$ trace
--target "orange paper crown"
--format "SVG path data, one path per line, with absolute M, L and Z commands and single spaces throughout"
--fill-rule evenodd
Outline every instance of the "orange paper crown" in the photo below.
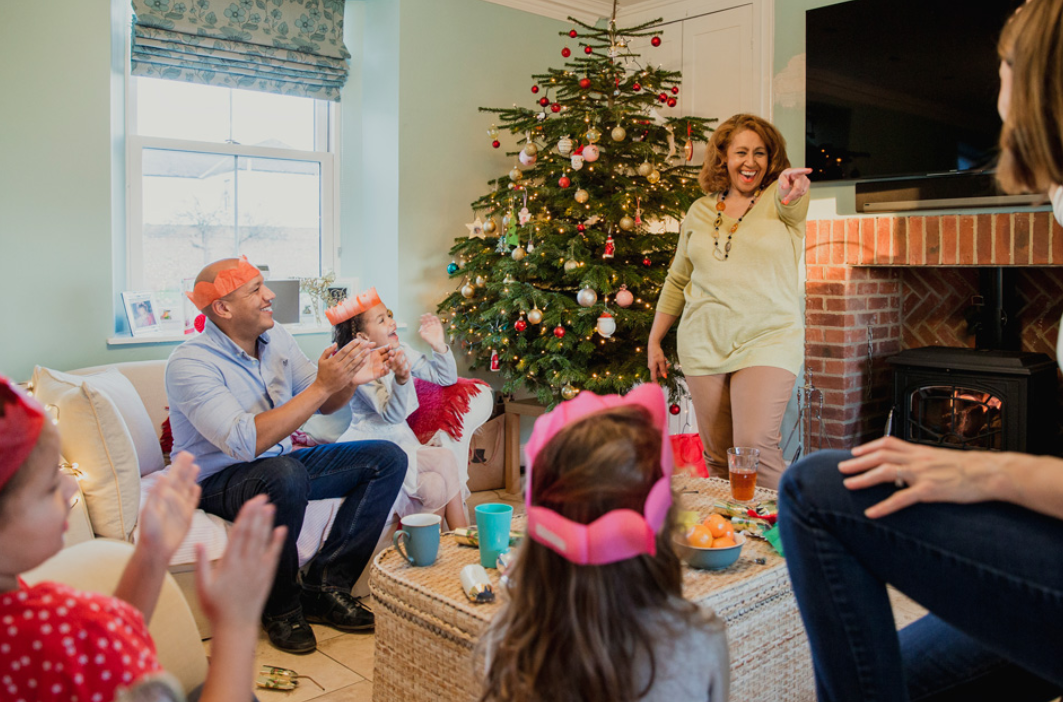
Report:
M 246 256 L 241 256 L 236 267 L 219 272 L 213 282 L 200 281 L 196 284 L 192 293 L 186 293 L 188 299 L 192 302 L 196 309 L 203 310 L 210 306 L 212 302 L 225 296 L 262 274 L 258 269 L 248 262 Z
M 325 312 L 326 316 L 331 324 L 335 326 L 352 318 L 382 303 L 374 286 L 353 298 L 347 298 Z

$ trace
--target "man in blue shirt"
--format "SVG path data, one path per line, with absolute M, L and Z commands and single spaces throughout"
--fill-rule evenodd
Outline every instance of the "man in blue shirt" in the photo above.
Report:
M 201 271 L 190 299 L 207 317 L 203 334 L 180 345 L 170 356 L 165 375 L 175 453 L 189 450 L 200 465 L 201 508 L 228 520 L 234 519 L 242 503 L 264 492 L 276 507 L 275 523 L 287 525 L 287 536 L 271 593 L 262 620 L 272 645 L 289 653 L 310 653 L 317 645 L 308 621 L 326 623 L 344 632 L 372 630 L 373 615 L 349 593 L 367 564 L 406 474 L 406 453 L 389 441 L 366 441 L 324 445 L 293 452 L 290 435 L 316 412 L 331 413 L 347 404 L 358 385 L 372 379 L 368 342 L 356 340 L 339 350 L 333 343 L 313 365 L 282 326 L 274 326 L 271 304 L 274 297 L 259 271 L 243 257 L 215 262 Z M 296 545 L 308 500 L 345 497 L 324 544 L 300 577 Z

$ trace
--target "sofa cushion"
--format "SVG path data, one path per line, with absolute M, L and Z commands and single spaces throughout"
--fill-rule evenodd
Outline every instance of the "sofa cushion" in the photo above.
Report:
M 82 474 L 80 484 L 94 532 L 102 537 L 129 540 L 135 526 L 139 507 L 140 475 L 136 450 L 131 434 L 116 404 L 100 386 L 108 386 L 106 378 L 102 384 L 89 377 L 75 376 L 37 367 L 34 374 L 34 391 L 40 403 L 57 407 L 62 454 L 67 460 L 78 464 Z

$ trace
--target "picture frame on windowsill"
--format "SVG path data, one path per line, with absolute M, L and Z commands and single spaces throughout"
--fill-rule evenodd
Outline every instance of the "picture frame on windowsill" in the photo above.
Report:
M 153 291 L 127 291 L 122 293 L 123 302 L 132 336 L 137 337 L 159 335 L 161 328 L 158 305 Z

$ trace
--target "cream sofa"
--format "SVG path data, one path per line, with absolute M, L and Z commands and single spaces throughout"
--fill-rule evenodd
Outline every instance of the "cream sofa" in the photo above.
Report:
M 142 497 L 166 467 L 158 440 L 168 412 L 164 381 L 165 361 L 141 361 L 86 368 L 65 373 L 38 367 L 31 382 L 34 394 L 56 415 L 59 423 L 63 456 L 79 479 L 81 499 L 70 522 L 67 545 L 99 537 L 135 542 L 137 517 Z M 206 543 L 208 556 L 216 560 L 225 549 L 229 522 L 197 510 L 188 536 L 173 558 L 169 569 L 187 599 L 203 638 L 209 638 L 210 627 L 195 597 L 194 570 L 196 543 Z M 298 542 L 301 563 L 305 564 L 316 553 L 327 535 L 341 499 L 311 501 Z M 441 430 L 433 440 L 453 451 L 460 462 L 468 462 L 470 439 L 477 428 L 489 419 L 494 406 L 493 393 L 487 388 L 470 399 L 461 440 L 455 440 Z M 315 416 L 302 429 L 319 444 L 334 441 L 350 422 L 349 412 Z M 355 589 L 355 594 L 367 594 L 366 573 Z M 381 535 L 378 549 L 386 545 L 387 527 Z

